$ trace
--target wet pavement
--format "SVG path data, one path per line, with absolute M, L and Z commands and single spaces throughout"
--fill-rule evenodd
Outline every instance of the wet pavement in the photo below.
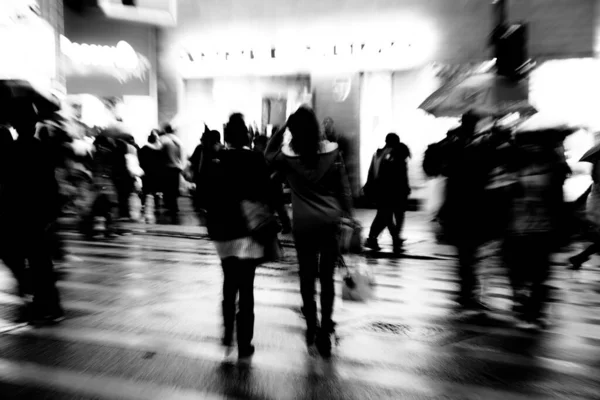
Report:
M 452 249 L 434 244 L 421 214 L 410 213 L 406 226 L 407 250 L 404 258 L 365 255 L 352 261 L 371 264 L 377 278 L 376 297 L 367 303 L 342 302 L 338 277 L 335 315 L 340 341 L 330 361 L 310 357 L 304 347 L 297 266 L 291 238 L 284 239 L 286 260 L 262 266 L 257 272 L 255 345 L 258 349 L 250 368 L 223 362 L 223 352 L 219 344 L 221 273 L 219 260 L 203 229 L 190 223 L 185 226 L 127 224 L 128 235 L 110 240 L 86 241 L 74 231 L 64 232 L 70 255 L 69 260 L 60 266 L 60 286 L 68 319 L 58 326 L 36 329 L 10 323 L 17 302 L 9 272 L 0 268 L 0 399 L 430 399 L 598 399 L 600 395 L 600 275 L 593 260 L 580 274 L 568 273 L 563 262 L 568 254 L 558 254 L 554 264 L 549 328 L 538 334 L 515 329 L 511 320 L 508 283 L 493 247 L 486 249 L 480 267 L 485 298 L 492 310 L 484 316 L 466 317 L 455 312 L 452 300 L 457 291 Z M 366 226 L 373 213 L 360 212 Z M 383 238 L 384 252 L 388 247 L 388 239 Z

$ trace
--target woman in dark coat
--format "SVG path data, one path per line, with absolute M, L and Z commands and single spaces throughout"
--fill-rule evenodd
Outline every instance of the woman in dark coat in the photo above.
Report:
M 253 287 L 256 267 L 260 264 L 265 255 L 265 249 L 262 243 L 252 236 L 246 216 L 242 213 L 242 201 L 247 200 L 268 204 L 269 174 L 263 155 L 249 150 L 248 130 L 241 114 L 232 114 L 225 129 L 225 141 L 228 148 L 220 151 L 217 159 L 212 159 L 206 183 L 207 229 L 221 260 L 224 275 L 222 308 L 224 329 L 222 343 L 227 349 L 227 354 L 231 353 L 234 327 L 237 323 L 237 335 L 238 353 L 240 360 L 246 360 L 254 354 L 254 348 L 252 344 L 254 325 L 254 302 Z M 236 318 L 236 298 L 239 292 L 239 304 Z
M 303 312 L 307 321 L 306 341 L 309 351 L 313 352 L 315 344 L 320 354 L 327 358 L 331 353 L 331 336 L 334 332 L 334 323 L 332 319 L 335 292 L 334 287 L 334 273 L 339 254 L 337 237 L 341 218 L 352 216 L 352 203 L 349 183 L 340 151 L 337 144 L 322 139 L 318 122 L 312 110 L 302 107 L 289 118 L 287 126 L 292 135 L 290 145 L 283 145 L 285 128 L 274 135 L 265 152 L 267 160 L 272 166 L 285 176 L 292 190 L 293 228 L 300 270 L 301 292 L 303 300 Z M 321 284 L 321 319 L 319 328 L 315 298 L 315 281 L 318 276 Z

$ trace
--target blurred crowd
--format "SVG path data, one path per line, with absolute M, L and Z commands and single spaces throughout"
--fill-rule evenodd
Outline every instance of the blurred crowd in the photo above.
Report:
M 251 356 L 254 321 L 253 281 L 258 265 L 281 258 L 278 233 L 293 233 L 297 253 L 306 330 L 305 340 L 309 351 L 328 357 L 332 349 L 334 294 L 334 274 L 344 252 L 362 252 L 362 245 L 344 246 L 341 231 L 361 239 L 360 224 L 355 220 L 343 149 L 332 132 L 329 118 L 321 127 L 312 109 L 301 106 L 270 138 L 248 127 L 242 114 L 232 114 L 222 133 L 205 127 L 197 148 L 188 159 L 174 129 L 169 124 L 150 132 L 147 143 L 140 148 L 118 123 L 103 129 L 85 129 L 85 134 L 73 134 L 59 115 L 41 122 L 33 107 L 21 107 L 0 130 L 0 210 L 1 258 L 16 278 L 27 320 L 37 323 L 58 322 L 64 317 L 53 273 L 53 261 L 65 257 L 58 224 L 60 214 L 73 214 L 78 217 L 81 233 L 91 240 L 101 233 L 110 238 L 121 234 L 116 221 L 132 221 L 131 198 L 139 197 L 141 219 L 150 223 L 164 215 L 173 223 L 178 223 L 180 190 L 183 180 L 190 182 L 194 209 L 213 241 L 223 267 L 223 344 L 230 354 L 236 330 L 239 356 L 243 359 Z M 593 163 L 594 184 L 589 191 L 587 223 L 575 223 L 574 213 L 564 201 L 563 185 L 570 172 L 565 159 L 563 141 L 573 131 L 563 126 L 546 126 L 534 117 L 517 126 L 506 127 L 495 123 L 484 129 L 479 128 L 482 117 L 473 111 L 463 115 L 461 126 L 448 132 L 446 139 L 431 145 L 424 154 L 423 169 L 428 176 L 439 181 L 439 205 L 434 213 L 438 239 L 456 247 L 458 255 L 457 271 L 461 290 L 456 302 L 462 312 L 488 312 L 477 278 L 478 250 L 489 241 L 501 242 L 503 260 L 513 291 L 513 311 L 519 326 L 538 330 L 545 326 L 551 255 L 567 243 L 575 230 L 587 225 L 587 238 L 594 243 L 585 252 L 570 259 L 575 270 L 598 250 L 598 223 L 590 230 L 588 222 L 597 221 L 599 151 L 592 152 L 586 161 Z M 394 255 L 404 252 L 402 232 L 410 191 L 407 168 L 411 152 L 396 133 L 389 134 L 383 147 L 374 153 L 363 194 L 378 209 L 364 247 L 379 252 L 378 238 L 386 227 L 392 236 Z M 284 199 L 284 184 L 291 192 L 292 214 L 290 219 Z M 316 304 L 315 280 L 320 280 L 320 309 Z M 97 229 L 100 216 L 106 228 Z

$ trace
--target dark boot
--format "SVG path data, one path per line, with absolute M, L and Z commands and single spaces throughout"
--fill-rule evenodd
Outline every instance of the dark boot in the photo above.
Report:
M 332 339 L 333 331 L 330 329 L 326 329 L 322 326 L 318 331 L 316 339 L 316 346 L 320 355 L 324 358 L 330 358 L 332 353 Z
M 381 250 L 381 247 L 379 246 L 377 238 L 368 238 L 365 243 L 365 247 L 370 249 L 374 251 L 377 251 Z

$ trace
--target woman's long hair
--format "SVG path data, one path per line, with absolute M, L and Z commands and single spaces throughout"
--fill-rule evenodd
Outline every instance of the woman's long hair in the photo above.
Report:
M 302 107 L 289 117 L 287 125 L 292 135 L 290 146 L 295 153 L 299 155 L 301 160 L 305 163 L 310 164 L 314 164 L 318 158 L 318 154 L 320 149 L 321 134 L 319 124 L 315 114 L 312 110 L 306 107 Z

